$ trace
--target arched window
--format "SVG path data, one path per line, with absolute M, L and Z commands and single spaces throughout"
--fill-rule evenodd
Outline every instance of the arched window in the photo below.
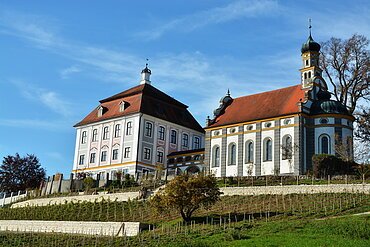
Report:
M 319 152 L 322 154 L 330 154 L 330 139 L 328 135 L 321 135 L 319 138 L 319 150 L 320 148 Z
M 103 133 L 103 140 L 107 140 L 108 138 L 109 132 L 109 128 L 107 125 L 105 128 L 104 126 Z
M 284 135 L 282 139 L 282 159 L 284 160 L 293 158 L 292 157 L 292 151 L 293 153 L 292 146 L 292 137 L 289 135 Z
M 264 161 L 272 161 L 272 140 L 270 138 L 266 138 L 264 141 Z
M 145 122 L 145 136 L 148 137 L 152 137 L 152 134 L 153 124 L 149 122 Z
M 183 135 L 182 142 L 182 146 L 186 148 L 188 147 L 189 137 L 189 135 L 185 133 Z
M 213 167 L 219 167 L 220 165 L 220 147 L 216 145 L 217 146 L 214 146 L 212 151 L 213 157 L 212 163 Z
M 98 130 L 96 129 L 93 130 L 92 141 L 95 142 L 97 141 Z
M 127 122 L 126 127 L 126 135 L 131 135 L 132 133 L 132 122 L 130 121 L 131 122 Z
M 254 151 L 253 142 L 252 140 L 248 140 L 245 145 L 245 163 L 253 163 L 254 160 L 253 149 Z
M 170 143 L 173 144 L 177 144 L 177 134 L 176 130 L 171 130 L 171 138 Z
M 82 133 L 81 142 L 83 144 L 87 143 L 86 142 L 87 136 L 87 131 L 83 131 Z
M 120 133 L 121 125 L 120 124 L 116 124 L 115 127 L 114 137 L 116 138 L 120 137 Z
M 307 79 L 307 73 L 304 73 L 304 79 Z
M 165 128 L 163 126 L 159 126 L 158 135 L 159 140 L 165 140 Z
M 236 165 L 236 145 L 235 143 L 231 143 L 230 145 L 229 143 L 228 155 L 229 165 Z
M 311 72 L 308 72 L 308 78 L 311 78 Z

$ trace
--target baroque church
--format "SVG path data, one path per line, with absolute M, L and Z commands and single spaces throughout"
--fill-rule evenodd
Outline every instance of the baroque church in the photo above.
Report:
M 98 106 L 81 121 L 74 126 L 77 130 L 73 172 L 88 172 L 94 177 L 114 178 L 118 171 L 135 176 L 138 179 L 144 175 L 165 169 L 166 178 L 186 172 L 193 173 L 204 171 L 213 174 L 218 177 L 279 175 L 296 175 L 303 174 L 312 169 L 312 155 L 317 154 L 336 154 L 335 146 L 339 141 L 352 147 L 353 127 L 354 118 L 340 102 L 331 99 L 331 94 L 323 77 L 319 62 L 320 45 L 312 39 L 311 33 L 301 49 L 302 67 L 300 71 L 301 75 L 300 84 L 265 92 L 236 98 L 232 98 L 229 92 L 220 101 L 220 106 L 215 110 L 212 120 L 208 117 L 204 130 L 187 109 L 186 105 L 169 96 L 153 86 L 150 80 L 151 70 L 146 66 L 141 73 L 141 81 L 139 85 L 100 101 Z M 354 153 L 351 148 L 348 153 Z
M 323 77 L 319 62 L 320 50 L 320 45 L 312 39 L 311 33 L 301 49 L 302 66 L 300 70 L 301 78 L 301 84 L 266 92 L 235 98 L 231 97 L 229 93 L 220 100 L 220 106 L 215 110 L 213 119 L 207 119 L 205 142 L 205 169 L 218 177 L 241 176 L 286 175 L 294 175 L 305 174 L 308 170 L 312 170 L 312 155 L 317 154 L 336 154 L 335 147 L 336 143 L 344 143 L 351 147 L 354 117 L 350 114 L 344 105 L 337 101 L 331 99 L 331 94 Z M 348 150 L 352 156 L 353 150 Z

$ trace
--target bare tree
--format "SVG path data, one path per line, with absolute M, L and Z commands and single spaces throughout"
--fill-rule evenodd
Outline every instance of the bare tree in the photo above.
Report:
M 370 66 L 370 54 L 368 49 L 369 39 L 362 35 L 355 34 L 347 40 L 342 40 L 338 38 L 332 38 L 328 41 L 323 43 L 321 53 L 322 51 L 321 61 L 322 67 L 330 83 L 333 87 L 334 94 L 335 98 L 346 106 L 352 115 L 355 111 L 361 99 L 369 100 L 370 94 L 370 82 L 369 80 L 370 74 L 369 70 Z
M 282 150 L 282 159 L 284 160 L 288 160 L 289 165 L 289 169 L 290 173 L 293 173 L 293 158 L 295 154 L 295 153 L 299 152 L 299 145 L 295 143 L 292 146 L 292 143 L 285 143 L 281 145 L 280 146 Z
M 358 125 L 356 130 L 355 135 L 357 138 L 358 139 L 364 143 L 367 142 L 368 146 L 370 142 L 370 107 L 366 108 L 365 107 L 361 107 L 361 109 L 357 112 L 356 116 L 357 122 Z
M 352 154 L 353 146 L 353 142 L 352 137 L 348 136 L 344 141 L 340 136 L 336 135 L 335 138 L 335 151 L 338 157 L 344 161 L 347 162 L 352 162 L 353 160 L 353 152 Z

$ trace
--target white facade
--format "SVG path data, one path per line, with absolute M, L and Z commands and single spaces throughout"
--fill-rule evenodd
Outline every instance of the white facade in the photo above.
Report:
M 105 177 L 108 173 L 110 178 L 115 176 L 115 172 L 121 171 L 125 174 L 135 175 L 140 177 L 142 173 L 154 171 L 158 165 L 166 166 L 166 158 L 169 153 L 176 151 L 180 151 L 192 149 L 198 144 L 200 149 L 204 144 L 204 134 L 188 128 L 157 118 L 147 115 L 139 113 L 77 127 L 77 131 L 75 153 L 74 159 L 73 172 L 87 172 L 91 174 L 95 177 L 98 173 L 101 177 Z M 176 143 L 171 143 L 171 133 L 176 132 Z M 188 144 L 184 146 L 183 138 L 184 134 L 188 136 Z M 148 134 L 146 127 L 147 123 L 152 126 L 152 130 Z M 164 136 L 159 133 L 160 127 L 164 127 Z M 108 135 L 104 137 L 104 128 L 108 127 Z M 93 130 L 97 131 L 97 138 L 94 140 Z M 120 125 L 119 132 L 115 131 L 117 125 Z M 85 131 L 87 137 L 82 137 Z M 199 145 L 198 143 L 196 139 L 199 138 Z
M 99 107 L 92 112 L 81 122 L 76 125 L 76 142 L 73 169 L 74 173 L 86 172 L 97 178 L 115 178 L 118 171 L 138 177 L 153 172 L 159 167 L 166 168 L 167 162 L 167 155 L 173 152 L 204 148 L 204 134 L 196 120 L 190 116 L 186 106 L 150 85 L 151 70 L 147 66 L 142 70 L 140 85 L 101 101 Z M 180 115 L 187 122 L 183 125 L 178 119 Z M 179 116 L 172 116 L 178 114 Z M 185 127 L 189 126 L 194 128 Z
M 294 121 L 294 117 L 280 118 L 281 123 L 280 126 L 275 126 L 275 121 L 260 121 L 258 127 L 256 122 L 244 123 L 237 126 L 215 129 L 211 131 L 211 135 L 210 172 L 217 177 L 221 177 L 221 170 L 222 154 L 226 154 L 226 167 L 225 176 L 229 177 L 242 176 L 257 176 L 256 163 L 260 164 L 261 171 L 259 175 L 272 175 L 276 174 L 275 167 L 275 159 L 279 158 L 274 156 L 275 148 L 278 147 L 280 151 L 279 160 L 279 174 L 298 174 L 299 168 L 294 166 L 294 156 L 290 160 L 282 158 L 282 149 L 280 147 L 283 143 L 283 137 L 290 136 L 292 141 L 294 138 L 294 126 L 298 125 Z M 236 164 L 239 164 L 239 158 L 242 162 L 242 174 L 238 174 L 238 165 L 230 165 L 230 145 L 235 143 L 237 147 Z M 218 146 L 220 149 L 220 166 L 215 166 L 215 161 L 216 157 L 214 153 Z M 267 140 L 271 140 L 271 153 L 267 156 L 266 152 L 268 151 L 266 145 Z M 243 147 L 238 147 L 238 139 L 239 135 L 243 135 Z M 244 131 L 232 133 L 230 130 L 237 129 L 240 125 Z M 277 140 L 275 138 L 275 132 L 277 129 L 280 133 L 281 138 Z M 226 138 L 226 147 L 222 145 L 222 138 Z M 224 128 L 227 134 L 222 136 L 221 134 Z M 257 143 L 257 134 L 260 134 L 261 138 Z M 259 156 L 256 151 L 258 148 L 260 151 Z M 226 148 L 227 150 L 222 151 L 222 148 Z M 275 144 L 276 140 L 279 144 Z

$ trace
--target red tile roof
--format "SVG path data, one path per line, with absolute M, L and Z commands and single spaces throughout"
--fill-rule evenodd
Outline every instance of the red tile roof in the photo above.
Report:
M 188 107 L 180 102 L 152 86 L 148 84 L 142 84 L 100 101 L 102 107 L 104 107 L 103 115 L 99 117 L 98 114 L 98 107 L 96 108 L 81 121 L 74 126 L 75 127 L 110 119 L 137 113 L 142 113 L 168 121 L 200 132 L 205 132 L 199 124 L 187 109 Z M 120 113 L 120 104 L 123 100 L 125 103 L 125 110 Z
M 223 114 L 217 116 L 213 124 L 210 125 L 206 128 L 216 127 L 225 125 L 258 120 L 298 113 L 300 112 L 298 105 L 299 102 L 303 102 L 305 97 L 305 90 L 301 90 L 301 84 L 266 92 L 235 98 L 229 106 L 227 106 Z

